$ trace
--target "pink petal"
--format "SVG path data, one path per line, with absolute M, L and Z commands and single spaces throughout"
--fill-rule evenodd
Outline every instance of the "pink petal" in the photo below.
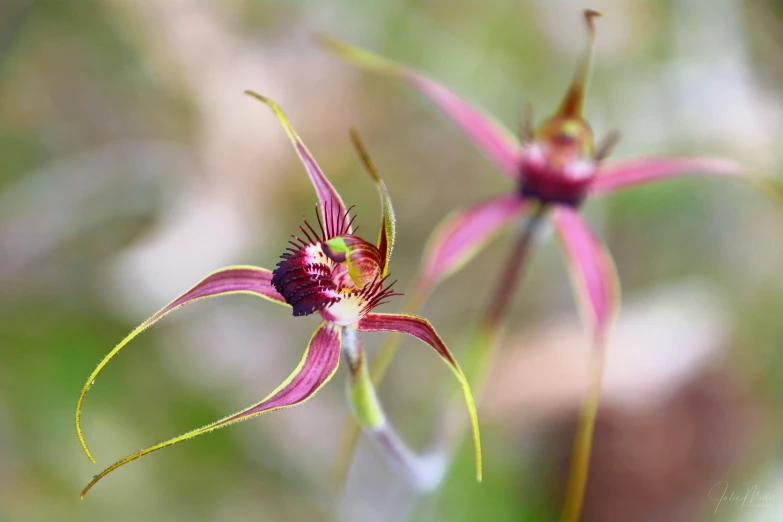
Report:
M 619 304 L 619 286 L 614 265 L 610 255 L 576 211 L 572 207 L 558 206 L 553 209 L 552 216 L 569 261 L 579 303 L 599 343 L 603 343 Z
M 232 266 L 215 271 L 207 276 L 189 290 L 177 298 L 140 325 L 126 337 L 103 359 L 92 373 L 85 384 L 78 400 L 76 412 L 76 424 L 77 434 L 83 449 L 90 460 L 95 462 L 86 445 L 81 430 L 81 412 L 84 399 L 96 378 L 109 361 L 125 346 L 141 332 L 169 313 L 187 304 L 197 300 L 221 295 L 236 294 L 248 294 L 255 295 L 276 303 L 288 306 L 283 298 L 271 284 L 272 272 L 262 268 L 250 266 Z
M 326 227 L 340 228 L 340 221 L 346 222 L 347 217 L 346 208 L 338 193 L 326 177 L 309 151 L 281 109 L 271 100 L 257 93 L 247 90 L 246 94 L 262 102 L 271 108 L 280 121 L 306 169 L 317 194 L 321 209 L 321 214 Z M 350 225 L 347 232 L 351 233 Z
M 748 169 L 735 162 L 718 158 L 698 157 L 690 158 L 658 157 L 656 158 L 642 158 L 611 163 L 607 162 L 600 170 L 598 175 L 591 184 L 590 192 L 594 194 L 600 194 L 649 182 L 667 179 L 675 176 L 694 175 L 713 175 L 726 177 L 751 178 L 752 176 Z
M 477 479 L 481 482 L 482 469 L 481 448 L 478 421 L 473 397 L 467 380 L 457 362 L 445 344 L 435 331 L 431 324 L 427 320 L 417 316 L 402 314 L 391 314 L 369 313 L 357 323 L 357 330 L 369 332 L 393 332 L 409 334 L 424 342 L 433 348 L 449 366 L 457 377 L 462 388 L 469 414 L 473 431 L 477 475 Z
M 258 296 L 281 305 L 288 306 L 284 299 L 271 284 L 273 272 L 264 268 L 240 265 L 223 268 L 211 273 L 194 286 L 151 317 L 142 326 L 147 327 L 173 310 L 196 300 L 220 295 L 237 294 L 249 294 Z
M 331 39 L 322 39 L 323 43 L 338 56 L 359 67 L 378 73 L 387 74 L 402 80 L 418 90 L 450 117 L 474 143 L 508 175 L 514 180 L 519 176 L 520 144 L 514 135 L 493 117 L 464 101 L 441 85 L 414 70 L 398 64 L 359 48 Z
M 518 218 L 529 208 L 530 204 L 518 195 L 512 193 L 493 198 L 468 208 L 453 213 L 445 219 L 432 234 L 424 257 L 422 283 L 423 287 L 429 289 L 457 271 L 481 250 L 495 235 L 500 229 Z
M 314 395 L 334 374 L 338 366 L 341 344 L 341 329 L 323 322 L 316 330 L 300 363 L 290 376 L 281 385 L 262 401 L 250 407 L 211 424 L 142 450 L 120 460 L 95 477 L 82 492 L 82 498 L 95 484 L 109 473 L 130 462 L 155 451 L 246 419 L 265 413 L 301 404 Z

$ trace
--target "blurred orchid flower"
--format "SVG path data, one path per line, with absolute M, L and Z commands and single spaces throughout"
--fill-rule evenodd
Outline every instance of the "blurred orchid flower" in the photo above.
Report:
M 571 478 L 563 521 L 572 522 L 578 520 L 586 478 L 593 425 L 598 405 L 605 343 L 613 318 L 619 307 L 619 284 L 611 256 L 578 213 L 579 207 L 587 198 L 646 183 L 684 175 L 701 174 L 739 178 L 760 186 L 779 201 L 783 200 L 783 189 L 772 179 L 753 175 L 736 162 L 712 157 L 655 157 L 609 162 L 604 161 L 620 136 L 614 132 L 596 146 L 590 125 L 583 117 L 585 93 L 593 61 L 595 34 L 594 19 L 601 14 L 587 9 L 584 14 L 588 30 L 588 42 L 570 86 L 557 111 L 537 128 L 533 127 L 530 110 L 523 123 L 519 139 L 495 119 L 417 71 L 342 42 L 322 37 L 321 42 L 339 57 L 361 68 L 398 79 L 417 90 L 442 110 L 515 185 L 513 191 L 452 213 L 434 230 L 424 254 L 419 276 L 409 300 L 409 310 L 416 310 L 436 285 L 463 267 L 503 228 L 525 215 L 530 215 L 499 278 L 494 294 L 469 343 L 469 352 L 483 351 L 467 369 L 477 367 L 479 376 L 493 348 L 500 323 L 522 270 L 532 236 L 541 218 L 548 216 L 556 229 L 570 268 L 580 310 L 591 330 L 595 351 L 590 370 L 591 378 L 576 437 Z M 343 434 L 341 456 L 334 474 L 339 482 L 344 479 L 356 439 L 356 427 L 349 422 Z M 384 344 L 373 362 L 372 374 L 377 386 L 396 351 L 397 339 L 391 338 Z
M 579 206 L 587 198 L 646 183 L 683 175 L 698 174 L 743 178 L 781 195 L 780 189 L 771 180 L 753 176 L 741 165 L 729 160 L 707 157 L 680 158 L 674 157 L 656 157 L 610 162 L 603 162 L 619 136 L 612 133 L 599 147 L 594 145 L 592 128 L 583 117 L 584 98 L 592 63 L 595 33 L 593 20 L 599 13 L 588 9 L 585 14 L 589 35 L 585 53 L 578 65 L 572 82 L 557 112 L 534 131 L 530 118 L 524 123 L 520 140 L 494 118 L 453 94 L 443 86 L 411 69 L 347 44 L 326 38 L 321 41 L 339 57 L 366 70 L 391 76 L 412 86 L 442 110 L 515 185 L 515 190 L 453 213 L 442 222 L 432 236 L 424 256 L 419 290 L 425 294 L 441 281 L 458 270 L 479 252 L 499 230 L 539 206 L 550 215 L 572 266 L 578 288 L 597 336 L 604 337 L 617 301 L 613 264 L 604 247 L 577 213 Z
M 352 137 L 380 192 L 382 205 L 382 219 L 377 243 L 373 244 L 353 234 L 351 218 L 343 202 L 279 107 L 269 99 L 250 91 L 245 92 L 268 105 L 280 120 L 306 169 L 317 193 L 320 210 L 317 227 L 311 226 L 306 219 L 299 235 L 294 235 L 289 247 L 274 271 L 252 266 L 231 266 L 213 272 L 140 325 L 107 355 L 89 377 L 79 397 L 76 412 L 76 427 L 79 440 L 87 456 L 95 463 L 82 434 L 81 413 L 84 399 L 99 373 L 120 350 L 145 329 L 176 309 L 199 299 L 232 294 L 251 294 L 282 306 L 290 307 L 295 317 L 319 313 L 324 320 L 316 329 L 298 366 L 282 384 L 260 402 L 211 424 L 142 450 L 120 460 L 95 477 L 82 492 L 82 497 L 104 476 L 122 466 L 145 455 L 225 426 L 265 413 L 301 404 L 315 394 L 336 372 L 342 347 L 346 351 L 345 338 L 355 339 L 355 331 L 372 332 L 399 332 L 413 336 L 427 344 L 447 363 L 459 380 L 470 415 L 475 441 L 477 477 L 481 479 L 481 457 L 478 424 L 472 394 L 462 371 L 447 347 L 426 319 L 414 315 L 374 313 L 373 309 L 395 295 L 392 282 L 387 284 L 389 263 L 394 242 L 394 211 L 384 182 L 378 176 L 356 134 L 352 129 Z M 380 422 L 379 411 L 360 412 L 372 424 Z M 353 378 L 355 366 L 360 371 L 359 365 L 351 363 Z

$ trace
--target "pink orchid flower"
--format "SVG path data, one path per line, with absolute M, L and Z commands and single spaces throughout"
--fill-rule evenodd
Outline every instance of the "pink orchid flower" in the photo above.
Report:
M 620 287 L 611 255 L 579 214 L 579 208 L 586 199 L 618 190 L 678 176 L 697 174 L 744 179 L 768 191 L 778 202 L 783 201 L 783 189 L 772 179 L 755 176 L 737 162 L 711 157 L 652 157 L 610 162 L 605 160 L 619 136 L 611 133 L 598 147 L 594 143 L 592 128 L 583 116 L 585 92 L 592 64 L 595 37 L 594 18 L 600 14 L 587 9 L 584 13 L 588 29 L 588 44 L 569 88 L 556 113 L 535 130 L 528 114 L 519 139 L 495 119 L 417 71 L 350 45 L 330 39 L 322 39 L 322 43 L 339 57 L 364 69 L 398 79 L 417 90 L 443 111 L 514 184 L 512 191 L 452 213 L 434 230 L 424 254 L 421 269 L 408 302 L 409 310 L 416 310 L 435 286 L 467 264 L 501 229 L 527 215 L 531 216 L 521 230 L 487 308 L 470 338 L 468 358 L 477 362 L 470 367 L 480 386 L 483 370 L 495 348 L 498 330 L 525 262 L 530 241 L 542 217 L 548 217 L 555 227 L 568 261 L 581 314 L 591 330 L 594 349 L 592 353 L 589 384 L 575 437 L 572 464 L 562 521 L 575 522 L 579 518 L 587 475 L 592 434 L 599 401 L 606 338 L 619 306 Z M 333 473 L 344 481 L 357 437 L 357 427 L 350 421 L 346 424 L 338 466 Z M 391 338 L 382 346 L 373 362 L 371 372 L 376 384 L 380 383 L 397 349 L 397 339 Z
M 233 266 L 214 271 L 140 325 L 117 345 L 100 363 L 87 380 L 79 398 L 76 411 L 76 427 L 79 440 L 87 456 L 94 462 L 82 434 L 81 414 L 84 398 L 99 374 L 110 360 L 137 335 L 174 310 L 199 299 L 234 294 L 250 294 L 291 309 L 295 317 L 319 313 L 324 320 L 316 329 L 298 366 L 286 380 L 262 401 L 213 423 L 137 452 L 116 462 L 94 478 L 82 492 L 82 497 L 104 476 L 131 461 L 174 444 L 261 414 L 301 404 L 312 396 L 331 379 L 337 369 L 344 337 L 348 330 L 364 332 L 398 332 L 410 335 L 429 345 L 448 364 L 459 380 L 469 412 L 474 433 L 477 477 L 481 478 L 481 457 L 478 425 L 473 398 L 466 379 L 456 360 L 428 321 L 415 315 L 376 313 L 372 310 L 394 295 L 393 283 L 387 284 L 389 264 L 394 242 L 394 213 L 386 186 L 376 173 L 355 134 L 354 141 L 380 192 L 383 216 L 376 245 L 353 234 L 352 220 L 340 197 L 283 113 L 274 102 L 253 92 L 246 92 L 269 106 L 279 119 L 305 167 L 314 186 L 319 202 L 318 226 L 314 227 L 305 221 L 274 271 L 252 266 Z
M 323 43 L 339 57 L 364 69 L 396 78 L 416 89 L 443 111 L 514 184 L 514 190 L 453 213 L 442 222 L 432 236 L 424 256 L 418 294 L 427 294 L 435 285 L 461 268 L 483 248 L 498 231 L 535 209 L 546 212 L 554 225 L 570 262 L 580 300 L 598 343 L 605 337 L 618 303 L 618 288 L 613 261 L 603 245 L 578 213 L 579 207 L 586 199 L 618 190 L 678 176 L 696 174 L 741 178 L 763 186 L 780 198 L 781 190 L 772 180 L 753 176 L 742 165 L 729 160 L 707 157 L 653 157 L 609 162 L 603 161 L 618 138 L 616 134 L 610 135 L 603 145 L 595 146 L 591 127 L 582 116 L 586 86 L 591 69 L 595 34 L 593 19 L 600 14 L 588 9 L 585 13 L 589 34 L 586 53 L 579 63 L 572 82 L 557 112 L 536 129 L 526 121 L 519 140 L 494 118 L 454 94 L 438 83 L 411 69 L 347 44 L 329 39 L 322 39 Z

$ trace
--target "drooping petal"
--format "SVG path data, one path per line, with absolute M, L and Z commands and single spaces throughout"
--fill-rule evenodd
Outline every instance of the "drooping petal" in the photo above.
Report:
M 558 205 L 551 214 L 564 248 L 581 310 L 593 332 L 597 342 L 602 344 L 606 339 L 607 333 L 619 305 L 619 285 L 614 264 L 610 255 L 602 244 L 594 235 L 575 209 Z
M 388 274 L 389 264 L 393 249 L 395 237 L 395 215 L 390 196 L 385 184 L 379 175 L 370 158 L 368 153 L 361 140 L 356 128 L 351 128 L 350 134 L 355 147 L 365 168 L 369 172 L 376 184 L 381 199 L 382 213 L 382 221 L 380 227 L 377 245 L 382 257 L 384 261 L 382 276 L 384 277 Z
M 245 90 L 246 94 L 262 102 L 271 108 L 280 121 L 306 169 L 315 188 L 321 209 L 321 216 L 327 229 L 343 227 L 348 218 L 348 213 L 344 204 L 336 190 L 328 180 L 307 148 L 281 109 L 271 100 L 253 91 Z M 352 228 L 348 226 L 348 233 Z
M 428 291 L 441 281 L 456 272 L 483 248 L 496 234 L 501 228 L 518 218 L 529 209 L 532 203 L 513 193 L 498 196 L 465 209 L 456 211 L 445 218 L 432 234 L 427 246 L 423 262 L 421 280 L 422 287 Z
M 413 70 L 361 49 L 339 41 L 327 38 L 321 38 L 322 43 L 339 57 L 355 65 L 373 72 L 390 75 L 408 84 L 419 91 L 428 98 L 450 117 L 473 142 L 511 178 L 516 179 L 519 168 L 519 140 L 506 128 L 493 117 L 464 101 L 441 85 Z
M 250 266 L 232 266 L 212 272 L 189 290 L 177 298 L 140 325 L 125 338 L 103 359 L 92 373 L 83 388 L 78 400 L 75 417 L 76 428 L 78 437 L 84 451 L 91 461 L 95 461 L 88 449 L 82 433 L 81 424 L 81 412 L 84 399 L 96 378 L 109 361 L 126 345 L 134 338 L 144 330 L 172 311 L 194 301 L 214 296 L 234 294 L 247 294 L 256 295 L 276 303 L 288 306 L 283 298 L 271 284 L 272 272 L 262 268 Z
M 601 167 L 599 174 L 593 181 L 590 187 L 591 194 L 601 194 L 650 182 L 668 179 L 673 177 L 689 175 L 708 175 L 743 179 L 757 186 L 779 201 L 783 201 L 783 190 L 779 182 L 772 178 L 754 174 L 749 169 L 734 161 L 719 158 L 701 157 L 682 158 L 672 157 L 654 157 L 650 158 L 641 158 L 607 163 Z
M 314 395 L 334 375 L 339 363 L 342 329 L 324 322 L 317 328 L 299 365 L 283 383 L 261 402 L 216 422 L 140 451 L 118 461 L 98 475 L 85 487 L 81 494 L 82 498 L 100 480 L 108 474 L 126 464 L 150 453 L 240 421 L 265 413 L 301 404 Z
M 450 367 L 455 374 L 461 386 L 468 409 L 473 432 L 475 452 L 477 480 L 481 481 L 482 473 L 482 464 L 479 428 L 475 405 L 469 384 L 456 360 L 432 326 L 427 320 L 417 316 L 404 314 L 392 314 L 368 313 L 357 325 L 357 329 L 361 331 L 374 332 L 378 331 L 403 333 L 414 336 L 432 347 Z
M 609 329 L 619 306 L 619 283 L 611 256 L 575 210 L 571 207 L 557 206 L 551 214 L 563 245 L 571 270 L 572 279 L 582 315 L 592 330 L 593 342 L 588 370 L 588 385 L 575 436 L 571 468 L 562 520 L 570 522 L 577 522 L 580 515 L 588 473 L 593 431 L 598 410 L 605 359 L 605 352 Z
M 583 316 L 591 328 L 594 337 L 588 369 L 588 384 L 574 440 L 574 447 L 562 521 L 577 522 L 580 516 L 588 474 L 593 433 L 600 399 L 609 329 L 619 307 L 619 283 L 611 256 L 575 210 L 569 207 L 558 207 L 551 213 L 562 243 L 571 269 L 572 279 Z

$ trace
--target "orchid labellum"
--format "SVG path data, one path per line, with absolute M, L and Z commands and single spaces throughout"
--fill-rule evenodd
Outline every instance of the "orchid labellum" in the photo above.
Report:
M 104 476 L 127 463 L 153 452 L 231 424 L 265 413 L 300 404 L 314 395 L 336 372 L 342 349 L 350 358 L 352 379 L 361 382 L 362 357 L 355 332 L 401 332 L 412 336 L 429 345 L 447 363 L 459 380 L 470 415 L 475 440 L 477 475 L 481 477 L 480 441 L 474 403 L 468 383 L 452 354 L 427 320 L 414 315 L 376 313 L 372 310 L 396 294 L 388 281 L 388 269 L 394 242 L 394 213 L 386 186 L 378 176 L 355 132 L 352 136 L 364 163 L 372 175 L 381 195 L 382 219 L 377 243 L 371 243 L 353 234 L 349 211 L 281 110 L 271 100 L 249 91 L 250 95 L 268 105 L 278 117 L 304 165 L 315 188 L 318 199 L 317 227 L 304 222 L 274 271 L 252 266 L 233 266 L 214 271 L 140 325 L 116 346 L 100 363 L 87 380 L 78 401 L 76 412 L 76 427 L 79 440 L 87 456 L 94 462 L 83 437 L 81 419 L 83 400 L 96 378 L 110 360 L 137 335 L 172 311 L 199 299 L 232 294 L 250 294 L 291 309 L 294 317 L 318 313 L 324 320 L 316 329 L 298 366 L 283 384 L 258 403 L 218 421 L 135 453 L 117 462 L 95 477 L 83 491 L 82 496 Z M 374 399 L 374 391 L 356 387 L 355 394 L 365 394 L 358 397 L 354 409 L 370 430 L 381 429 L 384 419 Z

